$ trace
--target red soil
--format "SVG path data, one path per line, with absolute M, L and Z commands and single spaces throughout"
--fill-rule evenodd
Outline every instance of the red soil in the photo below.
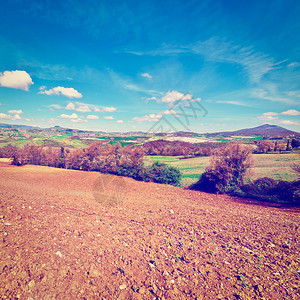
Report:
M 15 167 L 2 162 L 0 166 L 0 198 L 1 202 L 0 217 L 0 294 L 3 299 L 203 299 L 299 299 L 300 258 L 299 253 L 299 212 L 295 209 L 265 206 L 224 196 L 207 194 L 158 184 L 139 182 L 125 177 L 126 186 L 121 186 L 121 197 L 125 196 L 120 206 L 103 207 L 93 191 L 94 182 L 101 176 L 104 180 L 116 178 L 110 175 L 34 166 Z M 113 195 L 113 185 L 98 193 Z

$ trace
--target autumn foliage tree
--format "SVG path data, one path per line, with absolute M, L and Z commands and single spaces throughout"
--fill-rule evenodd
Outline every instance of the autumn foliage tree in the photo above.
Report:
M 176 185 L 180 184 L 180 172 L 176 169 L 163 164 L 159 165 L 153 165 L 149 167 L 144 167 L 144 149 L 140 147 L 123 147 L 118 143 L 112 145 L 104 142 L 99 142 L 91 145 L 87 148 L 81 149 L 65 149 L 64 147 L 56 148 L 31 145 L 26 145 L 22 148 L 14 147 L 10 147 L 0 153 L 2 155 L 12 158 L 12 164 L 17 165 L 31 164 L 38 165 L 87 171 L 97 171 L 103 173 L 107 173 L 130 177 L 139 180 L 151 181 Z
M 266 153 L 272 151 L 274 151 L 275 147 L 275 143 L 274 143 L 271 141 L 260 141 L 258 144 L 258 152 L 262 153 Z
M 208 192 L 217 193 L 217 192 L 224 193 L 230 193 L 234 191 L 244 184 L 244 180 L 247 172 L 252 164 L 252 148 L 248 146 L 244 145 L 240 143 L 235 143 L 217 149 L 212 157 L 209 165 L 201 176 L 198 182 L 191 186 L 191 188 Z

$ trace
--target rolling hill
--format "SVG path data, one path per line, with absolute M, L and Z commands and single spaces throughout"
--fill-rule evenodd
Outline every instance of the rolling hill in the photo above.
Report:
M 229 136 L 236 135 L 241 136 L 256 135 L 268 137 L 292 137 L 290 136 L 300 137 L 300 133 L 292 131 L 276 125 L 265 124 L 260 126 L 252 128 L 248 128 L 235 131 L 221 132 L 214 133 L 211 135 L 225 135 Z

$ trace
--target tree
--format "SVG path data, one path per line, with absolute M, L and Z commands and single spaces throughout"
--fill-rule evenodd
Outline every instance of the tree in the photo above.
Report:
M 286 151 L 290 150 L 289 149 L 289 146 L 290 140 L 288 138 L 287 142 Z
M 258 144 L 258 151 L 261 153 L 266 153 L 270 151 L 273 151 L 275 147 L 275 144 L 273 142 L 269 141 L 260 141 Z
M 244 180 L 248 170 L 252 164 L 252 147 L 244 145 L 240 143 L 235 143 L 220 148 L 214 153 L 211 159 L 210 164 L 202 175 L 197 183 L 191 186 L 191 188 L 208 192 L 217 193 L 217 192 L 224 193 L 229 193 L 234 191 L 244 184 Z
M 296 149 L 300 147 L 300 140 L 292 139 L 291 144 L 292 149 Z

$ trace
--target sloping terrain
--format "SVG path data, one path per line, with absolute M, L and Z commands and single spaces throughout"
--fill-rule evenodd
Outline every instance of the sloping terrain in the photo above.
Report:
M 294 135 L 299 138 L 300 134 L 299 132 L 297 132 L 289 130 L 277 125 L 273 125 L 265 124 L 257 127 L 251 128 L 242 129 L 234 131 L 228 132 L 222 132 L 216 133 L 214 134 L 229 135 L 227 136 L 234 135 L 246 135 L 244 136 L 251 135 L 258 135 L 267 137 L 271 137 L 284 136 Z
M 153 183 L 138 182 L 131 179 L 96 173 L 57 169 L 38 166 L 13 167 L 6 162 L 0 162 L 0 248 L 0 294 L 2 299 L 201 299 L 300 299 L 299 282 L 300 275 L 299 236 L 300 213 L 296 209 L 258 205 L 253 202 L 242 202 L 226 196 L 206 194 Z M 109 207 L 105 204 L 121 201 L 119 205 Z

